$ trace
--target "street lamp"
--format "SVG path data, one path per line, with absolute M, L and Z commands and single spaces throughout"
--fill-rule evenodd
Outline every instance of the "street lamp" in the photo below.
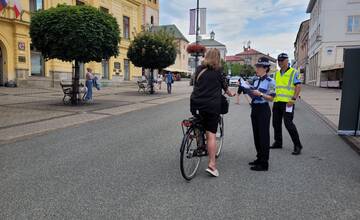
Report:
M 199 0 L 197 0 L 196 16 L 196 45 L 200 44 L 199 43 L 199 28 L 200 30 L 199 25 Z M 195 71 L 197 70 L 199 59 L 199 54 L 200 53 L 196 52 L 195 59 Z

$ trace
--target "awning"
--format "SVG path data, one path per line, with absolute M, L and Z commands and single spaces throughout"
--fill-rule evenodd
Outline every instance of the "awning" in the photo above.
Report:
M 326 66 L 320 68 L 322 72 L 323 71 L 329 71 L 338 69 L 342 69 L 344 68 L 344 64 L 342 63 L 343 64 L 338 64 Z
M 166 68 L 163 70 L 172 72 L 185 73 L 191 73 L 191 71 L 187 70 L 180 69 L 169 67 L 167 68 Z

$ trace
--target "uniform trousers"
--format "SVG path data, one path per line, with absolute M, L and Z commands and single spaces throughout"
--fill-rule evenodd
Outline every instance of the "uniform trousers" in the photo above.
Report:
M 302 147 L 297 129 L 294 123 L 293 122 L 295 104 L 291 113 L 290 112 L 286 112 L 286 107 L 287 103 L 285 102 L 274 102 L 273 107 L 273 123 L 274 133 L 275 145 L 282 146 L 283 142 L 282 133 L 282 119 L 284 119 L 284 122 L 285 126 L 289 133 L 294 144 L 294 146 L 298 147 Z
M 270 125 L 271 111 L 268 103 L 257 104 L 253 103 L 252 105 L 251 118 L 253 131 L 254 141 L 257 153 L 257 159 L 260 163 L 264 165 L 268 165 L 269 156 L 270 142 Z

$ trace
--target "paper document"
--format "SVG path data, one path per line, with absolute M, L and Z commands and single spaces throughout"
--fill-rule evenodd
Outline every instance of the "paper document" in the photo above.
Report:
M 251 87 L 248 82 L 244 81 L 243 78 L 240 78 L 241 87 L 242 87 L 246 89 L 251 89 Z
M 286 112 L 291 113 L 293 112 L 293 106 L 288 107 L 287 105 L 286 108 Z

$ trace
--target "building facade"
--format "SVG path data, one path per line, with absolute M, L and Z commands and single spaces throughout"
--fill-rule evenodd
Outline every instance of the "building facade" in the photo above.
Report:
M 32 46 L 29 34 L 30 14 L 35 11 L 55 7 L 59 4 L 78 5 L 88 4 L 111 14 L 116 18 L 121 30 L 121 41 L 119 45 L 119 56 L 104 60 L 100 63 L 94 62 L 80 65 L 80 77 L 84 78 L 86 67 L 92 68 L 95 74 L 106 80 L 118 81 L 131 80 L 135 78 L 140 77 L 142 73 L 141 68 L 137 68 L 131 63 L 127 57 L 127 51 L 131 41 L 137 33 L 141 31 L 144 24 L 146 7 L 158 8 L 158 1 L 145 4 L 145 0 L 42 0 L 20 0 L 22 11 L 21 16 L 16 18 L 12 5 L 8 5 L 0 14 L 0 85 L 10 81 L 15 81 L 19 85 L 24 85 L 46 87 L 56 86 L 60 80 L 71 80 L 72 76 L 72 63 L 55 60 L 50 60 L 45 62 L 40 52 L 36 51 Z
M 215 33 L 213 30 L 210 34 L 210 39 L 200 39 L 198 43 L 204 46 L 208 49 L 216 48 L 217 49 L 220 51 L 221 59 L 225 60 L 226 54 L 227 54 L 227 50 L 226 45 L 223 44 L 218 41 L 215 40 Z
M 307 83 L 307 76 L 306 71 L 308 67 L 308 47 L 309 35 L 309 20 L 305 20 L 307 21 L 302 22 L 300 26 L 299 30 L 297 34 L 296 40 L 294 44 L 295 52 L 294 50 L 294 55 L 295 61 L 294 59 L 293 67 L 300 70 L 300 72 L 302 79 L 304 83 Z
M 143 24 L 146 26 L 159 26 L 159 0 L 144 0 L 144 9 Z
M 255 69 L 255 65 L 260 57 L 267 57 L 269 60 L 271 64 L 271 72 L 275 72 L 277 67 L 277 63 L 276 65 L 277 60 L 269 55 L 270 54 L 265 54 L 256 50 L 252 48 L 251 49 L 250 43 L 246 48 L 244 45 L 243 50 L 243 52 L 236 54 L 235 57 L 240 57 L 238 58 L 244 60 L 244 64 L 253 66 Z
M 154 31 L 158 31 L 162 30 L 174 36 L 175 38 L 176 43 L 177 47 L 177 56 L 174 64 L 166 68 L 165 70 L 171 71 L 177 73 L 190 73 L 188 65 L 189 59 L 189 55 L 187 52 L 187 48 L 189 44 L 189 42 L 187 39 L 177 27 L 176 25 L 163 25 L 161 26 L 153 26 L 152 29 Z
M 308 68 L 306 80 L 308 84 L 316 86 L 331 87 L 337 87 L 342 80 L 342 76 L 344 64 L 343 56 L 344 54 L 344 49 L 351 48 L 360 48 L 360 0 L 334 0 L 330 1 L 322 0 L 310 0 L 308 6 L 307 13 L 311 13 L 309 27 L 309 49 L 308 53 L 309 59 L 309 68 Z

